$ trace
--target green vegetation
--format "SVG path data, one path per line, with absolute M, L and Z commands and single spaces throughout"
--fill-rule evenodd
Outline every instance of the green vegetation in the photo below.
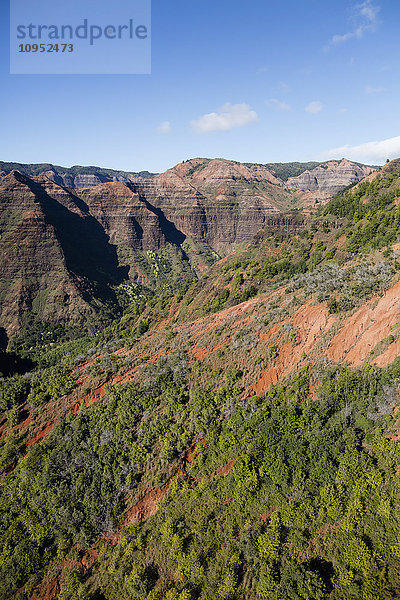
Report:
M 240 371 L 231 374 L 217 392 L 199 388 L 183 356 L 177 356 L 148 369 L 147 382 L 140 388 L 132 383 L 109 389 L 106 401 L 62 421 L 42 444 L 35 446 L 1 482 L 0 517 L 4 531 L 0 557 L 1 598 L 9 598 L 23 585 L 36 584 L 51 561 L 53 568 L 77 557 L 119 526 L 127 498 L 137 498 L 137 490 L 165 483 L 177 469 L 188 448 L 198 439 L 193 460 L 186 462 L 184 475 L 173 479 L 157 513 L 146 521 L 126 527 L 115 547 L 102 542 L 98 568 L 84 577 L 80 567 L 65 577 L 60 598 L 97 598 L 101 590 L 102 598 L 202 598 L 273 598 L 285 600 L 346 599 L 394 599 L 400 592 L 400 516 L 396 507 L 400 488 L 397 472 L 400 444 L 388 437 L 397 423 L 391 415 L 400 373 L 400 362 L 383 371 L 369 367 L 354 371 L 338 367 L 326 371 L 315 401 L 309 399 L 310 374 L 307 369 L 271 388 L 266 395 L 241 402 Z
M 400 195 L 399 172 L 382 174 L 371 181 L 362 181 L 356 188 L 345 191 L 329 202 L 324 213 L 347 219 L 348 223 L 344 231 L 347 238 L 347 248 L 351 253 L 365 252 L 390 245 L 398 239 L 398 235 L 400 220 L 400 209 L 395 201 Z
M 277 177 L 281 179 L 286 182 L 290 177 L 295 177 L 301 174 L 307 170 L 311 170 L 323 163 L 312 161 L 303 163 L 301 162 L 277 163 L 269 163 L 264 166 L 272 169 Z
M 261 395 L 249 395 L 249 376 L 277 365 L 284 351 L 300 344 L 301 327 L 288 319 L 259 347 L 265 329 L 283 320 L 306 301 L 324 302 L 335 321 L 374 295 L 382 294 L 398 278 L 399 262 L 390 245 L 398 239 L 400 186 L 396 170 L 340 194 L 300 232 L 264 230 L 253 244 L 216 263 L 210 249 L 186 240 L 182 247 L 142 253 L 138 260 L 151 285 L 123 282 L 113 288 L 120 313 L 99 309 L 101 318 L 89 319 L 83 329 L 30 321 L 9 343 L 13 356 L 36 362 L 31 371 L 0 378 L 0 600 L 26 600 L 47 595 L 39 585 L 54 586 L 56 600 L 393 600 L 400 596 L 399 427 L 398 395 L 400 359 L 383 370 L 368 364 L 356 369 L 309 359 L 303 351 L 297 370 Z M 230 321 L 214 317 L 216 346 L 203 361 L 188 351 L 198 341 L 187 333 L 185 321 L 247 301 L 262 292 L 267 299 L 238 330 L 228 331 Z M 198 265 L 209 265 L 206 273 L 197 280 L 187 256 L 197 255 Z M 398 341 L 398 323 L 381 343 L 386 347 Z M 153 364 L 154 355 L 165 357 Z
M 204 161 L 192 167 L 185 175 L 186 177 L 190 177 L 196 172 L 198 172 L 206 168 L 211 161 L 211 159 L 204 159 Z M 188 161 L 183 161 L 186 162 Z

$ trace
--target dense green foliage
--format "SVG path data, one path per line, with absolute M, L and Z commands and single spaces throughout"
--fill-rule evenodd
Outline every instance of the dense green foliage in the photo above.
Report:
M 398 239 L 400 220 L 400 208 L 396 206 L 395 200 L 399 198 L 400 194 L 399 172 L 383 174 L 371 181 L 363 181 L 355 188 L 343 192 L 330 201 L 325 210 L 325 214 L 333 214 L 339 217 L 346 217 L 349 223 L 345 230 L 347 238 L 347 249 L 354 253 L 380 248 L 390 245 Z
M 116 547 L 103 546 L 102 560 L 93 575 L 82 579 L 79 569 L 67 577 L 61 598 L 96 598 L 116 599 L 199 598 L 244 598 L 248 592 L 252 597 L 283 600 L 346 599 L 384 600 L 397 597 L 400 592 L 400 516 L 396 507 L 400 490 L 397 469 L 400 453 L 399 443 L 386 437 L 396 423 L 391 416 L 400 370 L 398 363 L 383 372 L 367 366 L 358 372 L 339 368 L 326 371 L 316 401 L 309 399 L 309 373 L 304 369 L 296 377 L 270 389 L 266 395 L 241 401 L 240 372 L 232 373 L 218 392 L 197 388 L 196 367 L 191 371 L 182 355 L 148 368 L 143 388 L 128 384 L 109 389 L 106 401 L 66 418 L 43 443 L 33 447 L 1 484 L 0 516 L 3 532 L 0 558 L 1 598 L 8 598 L 29 579 L 33 584 L 50 561 L 56 564 L 95 543 L 101 535 L 116 530 L 127 497 L 135 496 L 136 490 L 162 484 L 171 476 L 193 441 L 200 440 L 182 478 L 175 478 L 156 515 L 141 524 L 129 526 Z
M 64 367 L 59 365 L 36 372 L 33 377 L 29 375 L 20 376 L 16 375 L 8 378 L 0 379 L 0 412 L 19 406 L 26 401 L 32 406 L 39 406 L 50 400 L 55 400 L 66 394 L 71 392 L 75 387 L 74 378 L 67 371 Z
M 299 162 L 277 163 L 269 163 L 264 166 L 271 168 L 277 177 L 285 181 L 291 177 L 295 177 L 301 174 L 307 170 L 311 170 L 323 163 L 321 163 L 314 161 L 308 162 Z
M 10 350 L 21 356 L 33 356 L 38 359 L 42 348 L 50 349 L 51 347 L 71 340 L 75 340 L 81 336 L 81 332 L 78 328 L 64 325 L 60 323 L 55 325 L 37 321 L 28 327 L 23 329 L 17 334 L 12 339 L 9 346 Z
M 201 598 L 244 598 L 248 592 L 251 597 L 288 600 L 335 598 L 373 599 L 396 598 L 400 590 L 398 573 L 400 520 L 396 507 L 399 485 L 396 470 L 400 454 L 399 444 L 388 440 L 381 434 L 387 426 L 390 388 L 386 387 L 399 375 L 398 367 L 380 375 L 369 368 L 356 373 L 344 370 L 330 371 L 322 385 L 317 402 L 307 400 L 308 380 L 306 372 L 288 384 L 275 387 L 265 397 L 246 403 L 207 434 L 207 444 L 199 446 L 199 455 L 185 478 L 175 483 L 156 516 L 144 525 L 131 527 L 111 555 L 111 566 L 104 570 L 102 584 L 105 598 L 141 597 L 158 598 L 164 586 L 173 587 L 176 593 Z M 233 469 L 224 477 L 217 468 L 234 461 Z M 158 577 L 165 585 L 151 589 Z
M 247 365 L 233 363 L 234 369 L 187 360 L 184 347 L 153 365 L 145 356 L 109 353 L 123 346 L 128 349 L 143 343 L 142 353 L 152 352 L 146 344 L 147 333 L 169 318 L 163 330 L 166 353 L 182 334 L 175 321 L 220 310 L 281 287 L 282 297 L 297 306 L 311 298 L 325 303 L 331 315 L 349 310 L 390 286 L 400 269 L 395 251 L 367 253 L 393 244 L 400 222 L 398 173 L 394 170 L 336 196 L 310 226 L 300 232 L 264 231 L 253 245 L 212 267 L 215 256 L 205 254 L 210 266 L 208 274 L 192 284 L 191 273 L 178 283 L 176 262 L 181 257 L 170 250 L 142 255 L 142 267 L 159 282 L 152 291 L 126 281 L 114 290 L 124 314 L 88 323 L 86 330 L 37 322 L 13 338 L 9 349 L 37 363 L 33 372 L 0 378 L 0 524 L 0 600 L 28 600 L 41 581 L 56 579 L 61 587 L 56 600 L 393 600 L 400 596 L 400 498 L 398 423 L 395 412 L 400 378 L 400 361 L 383 370 L 367 365 L 357 370 L 317 362 L 307 367 L 305 353 L 298 372 L 269 389 L 264 395 L 248 397 Z M 266 304 L 254 331 L 282 320 L 286 307 L 275 298 Z M 279 359 L 281 341 L 272 338 L 263 355 L 254 358 L 255 367 L 274 365 Z M 38 444 L 19 426 L 28 415 L 39 420 L 38 440 L 47 424 L 54 428 Z M 106 382 L 138 366 L 138 381 L 112 386 Z M 87 408 L 77 400 L 106 384 L 106 395 Z M 245 327 L 235 332 L 230 350 L 249 334 Z M 298 333 L 288 322 L 287 338 L 295 343 Z M 397 325 L 384 343 L 391 344 L 398 338 Z M 221 359 L 230 349 L 220 347 L 216 358 Z M 215 337 L 223 339 L 223 326 L 215 328 Z M 354 254 L 363 251 L 363 259 L 355 263 Z

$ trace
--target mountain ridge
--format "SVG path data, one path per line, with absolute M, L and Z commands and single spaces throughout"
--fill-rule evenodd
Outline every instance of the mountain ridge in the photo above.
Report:
M 304 228 L 307 221 L 317 208 L 329 199 L 333 185 L 335 190 L 346 186 L 373 172 L 371 167 L 360 167 L 348 161 L 332 161 L 316 168 L 319 180 L 312 190 L 291 189 L 266 165 L 244 164 L 224 159 L 206 159 L 196 158 L 185 161 L 160 174 L 145 178 L 136 176 L 125 180 L 96 182 L 93 173 L 80 171 L 85 186 L 72 187 L 57 182 L 45 165 L 33 166 L 42 173 L 34 176 L 24 175 L 15 170 L 0 178 L 0 206 L 2 229 L 0 241 L 0 254 L 4 257 L 0 263 L 1 286 L 0 302 L 3 325 L 12 334 L 23 326 L 23 315 L 29 313 L 40 319 L 57 321 L 66 317 L 74 325 L 86 319 L 78 315 L 94 314 L 99 310 L 107 312 L 120 311 L 119 288 L 127 291 L 126 284 L 144 286 L 152 292 L 164 286 L 190 283 L 207 271 L 212 263 L 241 245 L 250 244 L 258 232 L 264 228 L 287 231 Z M 41 265 L 52 271 L 50 256 L 54 256 L 55 269 L 53 278 L 44 279 Z M 41 255 L 40 244 L 45 230 L 49 251 L 48 257 Z M 299 188 L 306 187 L 301 182 L 314 171 L 306 171 L 291 181 L 300 181 Z M 29 220 L 32 202 L 36 208 L 35 219 Z M 43 222 L 44 230 L 35 226 L 39 221 Z M 66 298 L 64 309 L 61 298 Z
M 0 161 L 0 176 L 16 170 L 28 176 L 36 176 L 44 173 L 58 183 L 70 187 L 84 187 L 85 179 L 75 181 L 76 177 L 87 176 L 86 185 L 95 185 L 102 182 L 111 181 L 135 181 L 139 178 L 141 179 L 150 178 L 158 174 L 147 171 L 134 172 L 108 168 L 104 167 L 76 165 L 71 167 L 65 167 L 48 163 L 23 163 Z M 333 162 L 333 160 L 323 161 L 268 163 L 257 163 L 245 162 L 241 163 L 237 161 L 230 160 L 231 163 L 252 167 L 264 167 L 270 170 L 285 183 L 289 177 L 295 177 L 307 170 L 311 170 L 319 166 Z M 185 160 L 180 164 L 192 161 L 228 160 L 216 158 L 197 158 Z M 356 165 L 378 169 L 376 165 L 367 165 L 353 161 L 349 161 Z
M 23 174 L 29 176 L 37 176 L 43 174 L 57 183 L 66 187 L 83 187 L 87 185 L 98 185 L 96 184 L 112 181 L 134 181 L 153 176 L 153 174 L 147 171 L 135 172 L 130 172 L 94 166 L 83 166 L 77 165 L 70 167 L 64 167 L 47 163 L 24 163 L 6 162 L 0 161 L 0 173 L 7 174 L 16 169 Z

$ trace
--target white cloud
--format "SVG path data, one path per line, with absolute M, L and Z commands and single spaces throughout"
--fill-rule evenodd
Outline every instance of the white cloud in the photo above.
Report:
M 364 26 L 359 26 L 356 30 L 349 32 L 346 33 L 341 35 L 337 34 L 332 37 L 331 44 L 334 45 L 345 43 L 347 41 L 353 38 L 357 39 L 361 39 L 365 30 Z
M 288 111 L 292 110 L 292 107 L 288 104 L 284 102 L 277 100 L 279 99 L 272 98 L 267 102 L 267 106 L 273 107 L 274 108 L 280 111 Z
M 262 66 L 264 67 L 260 67 L 256 72 L 256 75 L 260 75 L 269 71 L 269 66 Z
M 395 137 L 379 141 L 375 141 L 353 146 L 347 145 L 324 152 L 321 157 L 322 159 L 339 158 L 346 157 L 357 161 L 371 163 L 384 163 L 387 158 L 392 159 L 400 157 L 400 136 Z
M 312 101 L 305 107 L 305 111 L 311 114 L 316 114 L 322 111 L 323 107 L 322 103 L 319 101 Z
M 359 10 L 360 15 L 365 18 L 367 22 L 372 23 L 376 23 L 378 14 L 380 10 L 379 6 L 372 4 L 372 0 L 366 0 L 361 4 L 357 6 Z
M 168 121 L 164 121 L 157 127 L 157 131 L 162 134 L 168 134 L 172 132 L 172 127 L 170 122 Z
M 250 106 L 244 103 L 233 105 L 229 103 L 225 103 L 218 111 L 206 114 L 191 122 L 191 126 L 197 133 L 205 133 L 217 131 L 229 131 L 235 128 L 242 127 L 258 120 L 258 115 Z
M 370 95 L 371 94 L 378 94 L 383 92 L 386 90 L 382 87 L 377 87 L 369 86 L 369 85 L 365 87 L 365 92 Z
M 378 23 L 378 14 L 380 11 L 380 6 L 374 4 L 372 0 L 366 0 L 360 4 L 354 5 L 353 10 L 354 14 L 353 18 L 355 23 L 354 28 L 343 34 L 335 34 L 331 39 L 329 43 L 324 49 L 329 51 L 330 47 L 342 44 L 352 39 L 361 39 L 366 32 L 373 31 L 376 27 Z

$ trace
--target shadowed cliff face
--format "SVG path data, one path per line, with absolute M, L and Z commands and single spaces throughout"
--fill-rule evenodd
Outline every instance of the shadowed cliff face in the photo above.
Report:
M 223 159 L 207 159 L 197 158 L 184 162 L 161 174 L 151 177 L 89 167 L 73 167 L 62 175 L 60 168 L 46 168 L 52 165 L 20 165 L 24 172 L 41 172 L 43 181 L 49 178 L 58 184 L 75 187 L 74 196 L 82 199 L 90 205 L 90 212 L 101 224 L 112 240 L 136 249 L 151 250 L 162 248 L 167 241 L 181 244 L 182 235 L 190 237 L 197 242 L 206 243 L 218 251 L 229 251 L 234 245 L 251 241 L 255 233 L 265 226 L 270 218 L 293 209 L 306 208 L 307 212 L 313 211 L 318 204 L 325 203 L 336 193 L 373 172 L 373 168 L 343 160 L 324 163 L 295 177 L 291 177 L 284 183 L 275 173 L 272 167 L 254 164 L 243 164 Z
M 237 245 L 251 243 L 257 233 L 265 227 L 287 231 L 304 227 L 306 222 L 303 216 L 295 216 L 292 211 L 307 205 L 312 212 L 316 194 L 324 200 L 336 191 L 372 172 L 371 168 L 344 161 L 327 163 L 290 179 L 286 185 L 271 169 L 261 165 L 246 165 L 222 159 L 205 159 L 197 158 L 180 164 L 162 174 L 147 179 L 132 177 L 130 181 L 97 182 L 93 177 L 119 177 L 118 172 L 113 175 L 104 173 L 76 172 L 69 185 L 85 184 L 89 187 L 65 188 L 54 181 L 67 182 L 52 169 L 46 171 L 48 176 L 28 177 L 14 171 L 0 178 L 0 307 L 3 324 L 10 333 L 21 327 L 24 316 L 30 313 L 44 320 L 78 323 L 94 312 L 89 303 L 95 298 L 117 304 L 113 287 L 128 279 L 148 284 L 151 270 L 151 253 L 166 251 L 177 278 L 184 273 L 185 281 L 193 277 L 193 269 L 201 273 L 209 267 L 198 260 L 205 248 L 212 260 L 233 250 Z M 37 169 L 41 165 L 25 165 L 26 169 Z
M 127 275 L 127 269 L 119 266 L 115 248 L 109 242 L 109 238 L 102 226 L 89 212 L 86 204 L 66 190 L 45 179 L 40 178 L 36 181 L 26 178 L 26 185 L 35 196 L 41 207 L 48 223 L 54 227 L 55 234 L 63 253 L 67 268 L 76 275 L 104 285 L 120 283 Z
M 168 220 L 174 223 L 179 230 L 196 241 L 207 243 L 216 250 L 227 251 L 236 244 L 250 241 L 257 232 L 263 227 L 270 216 L 276 215 L 290 207 L 294 200 L 293 194 L 282 189 L 282 183 L 267 168 L 260 166 L 250 167 L 222 159 L 209 160 L 203 159 L 194 159 L 181 164 L 154 178 L 137 184 L 143 195 L 155 206 L 161 209 Z
M 1 321 L 11 334 L 21 326 L 25 316 L 29 313 L 40 315 L 44 320 L 55 321 L 63 318 L 71 322 L 78 322 L 92 312 L 83 298 L 80 290 L 89 292 L 89 286 L 75 274 L 69 273 L 65 253 L 57 234 L 57 211 L 51 206 L 49 219 L 44 209 L 53 202 L 39 185 L 19 174 L 14 172 L 0 181 L 0 279 Z M 77 213 L 71 213 L 72 218 L 82 219 L 76 206 Z M 69 213 L 68 209 L 60 204 L 58 210 Z
M 161 209 L 152 206 L 146 198 L 142 198 L 136 189 L 124 183 L 107 183 L 79 190 L 71 190 L 62 187 L 45 177 L 29 178 L 15 171 L 0 180 L 0 312 L 2 323 L 11 334 L 22 325 L 25 316 L 55 322 L 62 320 L 72 323 L 83 322 L 93 311 L 89 303 L 96 298 L 117 306 L 117 300 L 113 287 L 130 278 L 137 279 L 136 265 L 139 252 L 159 250 L 170 244 L 177 246 L 186 238 L 163 214 Z M 188 260 L 180 250 L 183 262 Z
M 85 188 L 75 191 L 79 198 L 86 203 L 91 215 L 99 222 L 110 237 L 111 242 L 117 244 L 125 244 L 135 249 L 144 250 L 157 250 L 163 247 L 169 242 L 179 244 L 183 242 L 185 238 L 184 234 L 177 230 L 173 223 L 168 221 L 161 210 L 151 205 L 147 198 L 141 192 L 137 185 L 119 182 L 121 183 L 107 183 L 89 188 Z

